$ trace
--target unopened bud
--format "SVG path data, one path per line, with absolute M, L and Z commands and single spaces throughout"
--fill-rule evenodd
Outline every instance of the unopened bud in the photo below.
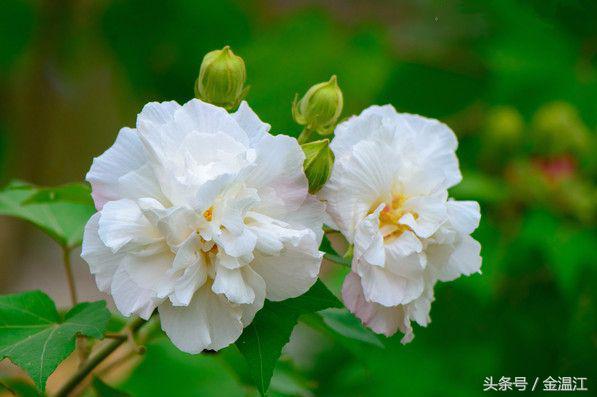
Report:
M 305 154 L 304 169 L 308 180 L 309 188 L 309 192 L 313 194 L 320 190 L 322 186 L 326 183 L 331 173 L 334 161 L 334 155 L 329 146 L 329 139 L 324 139 L 322 140 L 302 144 L 301 147 Z
M 298 124 L 304 125 L 306 129 L 317 131 L 320 134 L 324 135 L 332 133 L 343 108 L 343 93 L 338 85 L 336 76 L 334 74 L 328 82 L 322 82 L 311 87 L 303 97 L 302 99 L 298 100 L 298 94 L 295 98 L 292 109 L 293 117 Z
M 229 110 L 233 109 L 238 106 L 248 91 L 248 87 L 245 87 L 246 73 L 245 64 L 242 58 L 234 54 L 228 45 L 221 50 L 215 50 L 206 54 L 201 65 L 199 75 L 195 84 L 195 97 L 204 101 Z

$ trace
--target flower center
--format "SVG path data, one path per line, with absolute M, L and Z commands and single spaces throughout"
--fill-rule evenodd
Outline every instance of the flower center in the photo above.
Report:
M 211 222 L 213 217 L 213 207 L 214 206 L 210 207 L 206 210 L 203 213 L 203 217 L 209 222 Z
M 404 204 L 407 199 L 403 194 L 398 194 L 392 197 L 391 202 L 387 203 L 383 210 L 379 213 L 379 220 L 380 222 L 379 226 L 385 241 L 397 238 L 406 231 L 412 231 L 410 226 L 400 223 L 400 219 L 405 215 L 409 213 L 416 219 L 418 218 L 418 214 L 416 212 L 410 211 L 404 208 Z

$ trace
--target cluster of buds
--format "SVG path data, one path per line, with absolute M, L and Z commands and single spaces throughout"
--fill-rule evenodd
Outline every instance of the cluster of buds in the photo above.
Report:
M 313 85 L 301 99 L 296 94 L 292 107 L 293 118 L 298 124 L 305 127 L 298 140 L 306 156 L 304 166 L 305 172 L 309 182 L 309 191 L 315 194 L 326 182 L 330 176 L 334 162 L 334 155 L 329 146 L 329 139 L 325 139 L 309 142 L 313 132 L 323 135 L 328 135 L 332 133 L 337 123 L 343 107 L 343 95 L 334 74 L 329 81 Z
M 313 85 L 299 101 L 297 93 L 292 106 L 293 119 L 300 125 L 304 126 L 304 131 L 298 139 L 305 154 L 304 168 L 309 182 L 309 191 L 314 194 L 323 186 L 330 176 L 335 157 L 329 147 L 329 139 L 309 142 L 313 132 L 323 135 L 328 135 L 332 133 L 337 123 L 343 108 L 343 95 L 334 74 L 328 82 L 323 82 Z M 246 70 L 244 60 L 233 53 L 228 45 L 222 49 L 209 52 L 203 59 L 195 86 L 195 97 L 201 100 L 224 108 L 230 111 L 236 108 L 247 94 L 248 88 L 245 84 L 246 80 Z

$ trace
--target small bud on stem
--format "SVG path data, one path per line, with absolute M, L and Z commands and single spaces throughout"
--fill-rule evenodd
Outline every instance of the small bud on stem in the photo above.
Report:
M 305 130 L 299 139 L 300 143 L 307 142 L 312 130 L 322 135 L 327 135 L 332 133 L 343 108 L 343 93 L 338 85 L 336 76 L 334 74 L 328 82 L 322 82 L 311 87 L 303 97 L 299 100 L 296 94 L 292 108 L 293 118 L 299 124 L 305 126 Z
M 301 145 L 306 157 L 304 163 L 304 169 L 308 180 L 309 188 L 309 192 L 312 194 L 320 190 L 330 176 L 334 161 L 334 155 L 329 146 L 329 139 L 325 139 L 307 143 Z
M 234 54 L 228 45 L 221 50 L 214 50 L 205 55 L 201 65 L 199 75 L 195 84 L 195 97 L 206 102 L 231 110 L 237 107 L 246 95 L 249 87 L 245 87 L 246 75 L 245 63 L 242 58 Z

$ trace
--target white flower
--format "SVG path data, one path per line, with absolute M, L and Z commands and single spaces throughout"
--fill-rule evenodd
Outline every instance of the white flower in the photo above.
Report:
M 388 106 L 373 106 L 337 126 L 331 146 L 336 158 L 331 177 L 319 196 L 326 202 L 330 220 L 354 246 L 352 273 L 346 278 L 343 290 L 343 298 L 348 308 L 376 332 L 391 335 L 399 329 L 405 334 L 404 343 L 412 339 L 411 319 L 422 325 L 428 324 L 430 306 L 433 299 L 433 287 L 437 280 L 447 281 L 462 275 L 479 271 L 481 263 L 479 244 L 468 235 L 478 226 L 480 215 L 477 202 L 460 202 L 448 200 L 447 189 L 461 181 L 461 176 L 456 155 L 457 140 L 452 131 L 440 122 L 415 115 L 397 113 L 393 107 Z
M 307 291 L 317 279 L 322 256 L 318 249 L 322 237 L 323 205 L 307 192 L 307 180 L 303 171 L 304 154 L 295 140 L 283 135 L 273 136 L 268 133 L 269 125 L 261 122 L 244 101 L 236 113 L 231 115 L 221 108 L 194 99 L 182 106 L 174 102 L 148 103 L 138 115 L 136 129 L 123 128 L 112 147 L 94 161 L 87 178 L 93 189 L 93 197 L 99 212 L 91 218 L 85 229 L 82 256 L 88 263 L 100 290 L 111 294 L 118 309 L 125 317 L 135 314 L 147 319 L 157 306 L 163 328 L 175 345 L 185 352 L 196 353 L 206 349 L 218 350 L 234 342 L 262 307 L 265 298 L 276 301 L 298 296 Z

